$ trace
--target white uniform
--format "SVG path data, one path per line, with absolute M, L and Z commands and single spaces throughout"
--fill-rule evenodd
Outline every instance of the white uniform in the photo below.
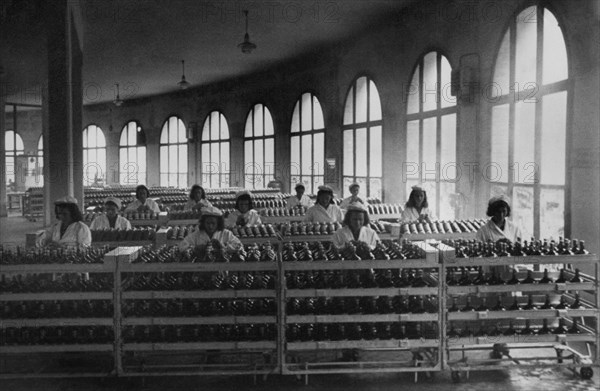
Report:
M 155 201 L 150 198 L 147 198 L 144 204 L 142 204 L 137 198 L 136 200 L 132 202 L 126 207 L 125 212 L 137 212 L 139 207 L 143 205 L 144 205 L 148 207 L 150 211 L 154 212 L 155 213 L 160 213 L 160 209 L 158 205 Z
M 242 244 L 238 238 L 234 236 L 232 232 L 226 229 L 220 231 L 216 231 L 213 235 L 212 239 L 208 237 L 207 233 L 203 230 L 196 230 L 184 238 L 179 244 L 179 249 L 184 250 L 191 247 L 205 246 L 212 240 L 217 240 L 221 243 L 222 247 L 228 251 L 232 252 L 242 248 Z
M 243 214 L 239 210 L 235 210 L 231 212 L 225 221 L 225 226 L 229 227 L 236 226 L 238 218 L 243 215 L 244 221 L 248 226 L 261 224 L 260 216 L 256 210 L 252 209 Z
M 36 242 L 37 247 L 45 246 L 51 243 L 55 243 L 67 248 L 85 248 L 90 246 L 92 241 L 91 232 L 88 226 L 82 222 L 75 222 L 69 225 L 61 238 L 60 230 L 61 228 L 61 222 L 59 221 L 43 233 Z
M 357 197 L 351 196 L 342 200 L 339 207 L 344 210 L 347 209 L 350 204 L 353 203 L 360 202 L 358 203 L 364 204 L 364 203 L 360 197 Z
M 304 221 L 307 222 L 343 222 L 343 213 L 340 208 L 336 205 L 332 204 L 328 205 L 328 208 L 326 209 L 319 204 L 315 204 L 307 210 Z
M 347 243 L 355 239 L 349 227 L 347 226 L 343 226 L 334 233 L 332 238 L 333 244 L 337 247 L 343 247 Z M 360 230 L 358 241 L 364 242 L 368 244 L 371 249 L 375 248 L 377 243 L 380 239 L 375 231 L 369 227 L 363 226 Z
M 513 223 L 506 218 L 505 223 L 504 230 L 502 230 L 494 223 L 492 219 L 489 219 L 487 223 L 478 230 L 476 234 L 476 239 L 485 242 L 491 239 L 494 243 L 500 239 L 507 239 L 511 241 L 511 242 L 515 242 L 517 238 L 522 236 L 520 229 Z
M 409 222 L 416 221 L 419 219 L 420 215 L 426 215 L 428 216 L 429 220 L 433 221 L 435 218 L 431 211 L 427 208 L 422 208 L 422 209 L 419 215 L 419 213 L 416 208 L 412 207 L 406 207 L 402 212 L 401 217 L 401 221 L 404 222 Z
M 312 200 L 307 195 L 303 194 L 301 198 L 299 200 L 296 195 L 294 195 L 288 198 L 287 203 L 287 208 L 290 209 L 297 206 L 297 205 L 301 205 L 307 208 L 309 208 L 314 204 Z
M 108 218 L 104 213 L 94 218 L 90 226 L 90 230 L 101 230 L 113 228 L 117 229 L 128 230 L 132 229 L 131 223 L 127 219 L 122 216 L 118 215 L 116 219 L 114 227 L 110 227 L 110 224 Z
M 195 200 L 191 199 L 189 199 L 185 206 L 183 210 L 194 210 L 195 205 L 199 205 L 196 209 L 208 207 L 212 206 L 212 205 L 208 200 L 204 199 L 200 199 L 200 201 L 196 202 Z

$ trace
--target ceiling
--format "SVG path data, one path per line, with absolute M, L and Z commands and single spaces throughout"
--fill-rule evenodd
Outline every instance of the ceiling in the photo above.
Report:
M 185 77 L 193 87 L 259 71 L 269 66 L 345 40 L 377 25 L 397 14 L 415 0 L 358 0 L 336 1 L 319 0 L 245 1 L 221 0 L 81 0 L 83 25 L 83 69 L 84 105 L 114 100 L 116 83 L 120 83 L 121 98 L 140 97 L 176 91 L 182 73 L 181 60 L 185 60 Z M 23 93 L 38 88 L 42 79 L 40 52 L 44 50 L 43 29 L 44 13 L 40 9 L 42 0 L 8 0 L 3 7 L 3 42 L 0 52 L 6 77 L 8 101 L 34 103 L 35 93 Z M 249 10 L 249 39 L 259 47 L 250 54 L 243 54 L 237 46 L 243 39 L 245 30 L 244 9 Z

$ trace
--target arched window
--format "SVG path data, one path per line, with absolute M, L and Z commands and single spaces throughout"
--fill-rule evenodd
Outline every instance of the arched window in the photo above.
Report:
M 325 129 L 323 115 L 320 103 L 316 96 L 308 92 L 303 94 L 297 102 L 294 108 L 291 127 L 291 188 L 293 188 L 297 182 L 302 182 L 306 189 L 307 193 L 314 194 L 318 186 L 323 184 L 324 180 L 324 143 Z
M 83 131 L 83 173 L 84 177 L 83 182 L 84 186 L 97 186 L 105 184 L 106 176 L 106 142 L 103 130 L 95 125 L 88 125 Z
M 202 134 L 201 168 L 202 176 L 202 186 L 206 188 L 222 188 L 230 186 L 230 179 L 228 171 L 230 164 L 230 139 L 228 125 L 226 120 L 223 114 L 217 111 L 212 111 L 207 117 L 204 124 Z
M 511 198 L 514 221 L 520 225 L 525 237 L 564 237 L 565 229 L 564 213 L 565 209 L 566 156 L 567 100 L 569 87 L 567 50 L 562 32 L 555 17 L 550 11 L 538 4 L 525 9 L 512 19 L 500 45 L 496 60 L 491 94 L 491 160 L 488 171 L 484 173 L 492 183 L 491 190 L 492 195 L 505 194 Z
M 144 131 L 137 122 L 132 121 L 123 127 L 121 134 L 119 151 L 120 183 L 126 185 L 146 184 L 146 139 Z
M 187 187 L 188 182 L 187 178 L 188 170 L 188 150 L 186 133 L 186 129 L 182 120 L 175 116 L 171 116 L 165 122 L 162 129 L 160 140 L 160 186 L 181 187 L 179 188 Z
M 343 122 L 343 196 L 349 195 L 349 185 L 353 182 L 357 182 L 366 196 L 382 199 L 382 114 L 379 94 L 374 82 L 365 76 L 356 79 L 349 91 L 346 98 Z
M 275 162 L 274 143 L 274 132 L 273 121 L 270 112 L 267 107 L 259 103 L 254 106 L 247 116 L 245 127 L 244 157 L 245 165 L 244 169 L 245 183 L 245 188 L 251 189 L 262 188 L 266 188 L 268 183 L 274 178 L 274 166 Z
M 24 154 L 24 146 L 23 141 L 20 135 L 12 130 L 5 131 L 5 148 L 6 156 L 5 154 L 6 174 L 6 185 L 16 184 L 16 173 L 17 161 L 16 157 Z M 17 188 L 9 188 L 8 190 L 14 191 Z
M 412 186 L 419 184 L 426 190 L 430 210 L 438 219 L 456 219 L 453 199 L 455 194 L 455 183 L 457 179 L 456 166 L 456 99 L 450 95 L 451 67 L 446 57 L 433 50 L 420 58 L 414 71 L 407 98 L 407 136 L 406 143 L 407 151 L 406 160 L 402 168 L 402 179 L 406 184 L 406 199 L 410 193 Z

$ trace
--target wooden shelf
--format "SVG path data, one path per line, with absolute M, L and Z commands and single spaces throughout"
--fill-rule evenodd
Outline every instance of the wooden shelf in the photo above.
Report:
M 286 315 L 286 323 L 290 324 L 297 323 L 356 323 L 405 322 L 437 322 L 439 319 L 439 313 L 426 313 L 422 314 L 356 314 L 350 315 L 346 314 L 340 315 Z
M 277 296 L 275 290 L 222 290 L 216 291 L 126 291 L 121 294 L 121 298 L 127 300 L 169 299 L 214 299 L 237 298 L 274 298 Z
M 112 300 L 114 295 L 112 291 L 108 292 L 50 292 L 28 293 L 8 293 L 0 294 L 0 302 L 17 301 L 37 301 L 41 300 L 48 301 L 60 300 L 60 301 L 83 300 Z
M 161 325 L 203 325 L 226 324 L 239 324 L 276 323 L 276 315 L 271 316 L 220 316 L 198 317 L 124 317 L 122 320 L 122 325 L 127 326 L 142 325 L 146 326 Z
M 319 341 L 297 342 L 289 342 L 286 344 L 287 350 L 291 351 L 310 350 L 324 350 L 347 349 L 387 349 L 396 348 L 400 349 L 423 348 L 439 348 L 439 340 L 423 339 L 405 339 L 401 340 L 393 339 L 389 340 L 367 340 L 345 341 Z
M 275 341 L 240 341 L 238 342 L 197 342 L 175 343 L 127 343 L 123 344 L 123 351 L 167 351 L 220 350 L 226 351 L 227 350 L 235 351 L 240 350 L 275 350 L 277 345 Z
M 285 294 L 285 298 L 302 297 L 348 297 L 371 296 L 390 296 L 423 295 L 438 295 L 438 287 L 426 287 L 418 288 L 406 287 L 404 288 L 361 288 L 351 289 L 347 288 L 337 289 L 316 289 L 312 288 L 308 289 L 286 289 Z

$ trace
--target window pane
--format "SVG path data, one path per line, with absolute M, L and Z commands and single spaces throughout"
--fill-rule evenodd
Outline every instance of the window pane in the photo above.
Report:
M 300 136 L 292 136 L 291 139 L 291 151 L 290 170 L 290 174 L 296 176 L 301 174 L 300 166 L 301 168 L 300 155 Z
M 180 144 L 178 148 L 179 148 L 179 152 L 178 155 L 179 159 L 178 166 L 178 172 L 181 173 L 187 173 L 188 169 L 188 162 L 187 145 L 183 144 Z
M 430 52 L 424 56 L 424 63 L 423 84 L 422 88 L 423 92 L 423 111 L 435 110 L 437 106 L 437 52 Z
M 381 126 L 377 126 L 370 128 L 370 146 L 369 157 L 370 163 L 369 167 L 370 171 L 369 175 L 377 177 L 382 177 L 382 133 Z
M 202 141 L 206 141 L 209 140 L 210 132 L 210 114 L 205 121 L 204 124 L 202 132 Z
M 560 237 L 564 237 L 564 189 L 548 189 L 542 188 L 540 196 L 540 237 L 557 239 Z
M 503 184 L 495 184 L 493 183 L 490 188 L 490 195 L 491 197 L 495 197 L 503 195 L 509 197 L 508 192 L 507 186 Z
M 176 185 L 176 186 L 181 187 L 187 187 L 188 185 L 187 174 L 185 173 L 180 173 L 178 176 L 178 182 Z
M 370 185 L 368 197 L 377 198 L 381 200 L 383 198 L 382 189 L 382 182 L 381 178 L 370 178 Z
M 314 124 L 313 129 L 322 129 L 326 126 L 324 126 L 324 121 L 322 109 L 319 101 L 314 95 L 313 98 L 313 118 Z
M 255 106 L 254 113 L 253 123 L 254 129 L 254 136 L 262 136 L 263 134 L 263 105 L 259 104 Z
M 274 134 L 273 122 L 271 114 L 269 110 L 265 106 L 264 111 L 265 116 L 264 123 L 264 134 L 268 136 Z
M 439 216 L 439 211 L 437 207 L 437 188 L 435 180 L 426 181 L 422 182 L 423 189 L 425 190 L 427 197 L 429 208 L 430 210 L 436 217 Z
M 169 158 L 168 154 L 169 154 L 168 146 L 161 146 L 160 149 L 160 157 L 161 155 L 160 162 L 160 172 L 163 173 L 167 173 L 169 168 Z
M 355 167 L 356 172 L 355 175 L 358 176 L 367 176 L 368 171 L 367 170 L 368 166 L 367 155 L 367 137 L 366 128 L 360 128 L 356 130 L 356 153 L 354 157 L 356 162 Z
M 356 82 L 357 93 L 356 94 L 356 108 L 355 106 L 356 114 L 356 123 L 367 122 L 367 81 L 366 77 L 360 77 Z
M 133 122 L 132 121 L 128 127 L 128 135 L 127 142 L 129 146 L 133 146 L 137 145 L 137 127 L 135 123 Z
M 177 145 L 170 145 L 169 148 L 169 165 L 168 172 L 172 173 L 177 172 L 178 154 L 178 149 Z
M 346 197 L 350 195 L 349 190 L 349 186 L 354 182 L 354 178 L 352 177 L 348 177 L 344 176 L 343 180 L 342 197 Z
M 301 130 L 304 131 L 312 129 L 312 102 L 310 93 L 305 93 L 302 95 L 301 114 Z
M 441 93 L 441 106 L 442 108 L 454 106 L 456 103 L 456 97 L 451 95 L 451 74 L 452 70 L 450 65 L 445 56 L 441 56 L 441 75 L 440 73 L 441 81 L 440 91 Z
M 531 6 L 520 13 L 517 18 L 516 27 L 516 54 L 515 81 L 518 85 L 518 89 L 521 90 L 534 87 L 531 83 L 536 83 L 536 55 L 537 39 L 536 6 Z
M 509 75 L 510 55 L 510 50 L 509 46 L 510 40 L 510 30 L 507 30 L 503 38 L 498 54 L 494 71 L 494 82 L 496 85 L 489 89 L 489 97 L 495 97 L 508 94 L 510 81 Z
M 369 103 L 370 107 L 369 120 L 371 121 L 382 120 L 381 109 L 381 105 L 379 97 L 379 94 L 374 82 L 370 80 L 369 85 Z
M 515 126 L 514 149 L 514 181 L 520 183 L 526 183 L 530 184 L 534 183 L 534 172 L 536 165 L 534 156 L 535 134 L 535 104 L 524 102 L 518 102 L 515 106 Z
M 253 111 L 251 111 L 248 115 L 245 126 L 245 137 L 252 137 L 253 135 L 252 119 Z
M 267 176 L 267 182 L 263 183 L 265 188 L 269 181 L 273 178 L 275 161 L 274 144 L 274 138 L 267 138 L 264 143 L 265 153 L 265 162 L 264 171 Z
M 212 173 L 217 173 L 219 172 L 220 154 L 220 148 L 219 143 L 212 143 L 210 146 L 210 153 L 211 159 Z
M 406 177 L 410 179 L 418 179 L 419 177 L 420 160 L 419 153 L 419 143 L 420 139 L 419 132 L 419 121 L 409 121 L 407 124 L 407 156 L 405 164 L 403 168 L 403 174 L 406 174 Z
M 245 151 L 244 158 L 245 156 L 245 168 L 244 172 L 248 174 L 253 174 L 254 172 L 253 166 L 254 158 L 253 149 L 254 151 L 253 145 L 253 141 L 246 141 L 244 145 Z
M 562 80 L 567 79 L 568 75 L 568 69 L 566 47 L 562 32 L 556 19 L 552 13 L 544 8 L 543 51 L 543 84 L 551 83 Z
M 147 181 L 146 174 L 146 147 L 138 147 L 137 150 L 137 166 L 140 174 L 138 177 L 138 183 L 144 183 Z
M 210 138 L 211 140 L 215 140 L 219 139 L 219 124 L 219 114 L 216 110 L 211 113 L 210 126 Z
M 457 202 L 460 202 L 455 191 L 455 183 L 440 181 L 440 209 L 436 217 L 441 220 L 455 220 L 456 218 L 455 211 Z
M 533 203 L 533 187 L 515 186 L 513 189 L 511 217 L 514 223 L 515 223 L 521 228 L 524 239 L 533 236 L 534 219 L 533 210 L 534 212 Z
M 346 98 L 346 101 L 344 113 L 344 117 L 343 124 L 345 125 L 354 123 L 353 122 L 353 111 L 354 103 L 353 105 L 354 93 L 354 87 L 351 87 Z
M 229 130 L 227 122 L 223 114 L 221 114 L 220 117 L 221 121 L 220 122 L 220 135 L 221 139 L 229 139 Z
M 409 114 L 418 113 L 419 111 L 420 94 L 419 83 L 419 78 L 420 66 L 417 66 L 414 73 L 410 84 L 406 90 L 408 102 L 407 100 L 407 113 Z
M 436 180 L 437 148 L 437 134 L 436 128 L 437 118 L 433 117 L 434 118 L 427 118 L 423 120 L 423 137 L 422 176 L 423 180 Z
M 312 175 L 312 142 L 311 135 L 302 135 L 302 151 L 301 160 L 302 158 L 301 173 L 303 175 Z
M 88 146 L 88 136 L 89 128 L 91 127 L 88 127 L 84 129 L 83 134 L 83 148 L 87 148 Z M 6 143 L 6 149 L 8 150 L 10 149 L 8 143 Z M 7 134 L 8 136 L 8 131 Z M 12 139 L 11 142 L 12 144 Z M 6 141 L 8 141 L 7 139 Z M 6 140 L 6 137 L 5 138 Z
M 228 171 L 230 164 L 230 151 L 229 142 L 222 142 L 221 145 L 221 156 L 219 164 L 219 172 L 223 173 Z
M 567 92 L 565 91 L 559 93 L 543 96 L 543 103 L 542 137 L 541 138 L 542 148 L 540 168 L 541 168 L 541 183 L 548 184 L 565 185 L 566 149 L 566 108 Z
M 314 166 L 313 173 L 316 175 L 324 176 L 324 164 L 325 166 L 324 157 L 324 132 L 314 134 L 313 139 L 313 150 L 314 155 L 313 168 Z
M 300 128 L 299 121 L 300 123 L 299 105 L 299 101 L 297 101 L 295 106 L 294 108 L 291 126 L 291 132 L 294 133 L 299 132 Z
M 211 172 L 210 169 L 211 160 L 210 153 L 210 144 L 206 143 L 201 145 L 201 160 L 202 164 L 201 167 L 201 171 L 203 174 Z
M 506 105 L 496 106 L 492 107 L 492 121 L 491 144 L 491 165 L 500 169 L 499 175 L 497 176 L 490 173 L 491 179 L 502 182 L 508 182 L 508 168 L 509 164 L 508 160 L 509 148 L 509 107 L 507 103 Z
M 451 181 L 453 182 L 457 180 L 457 173 L 456 168 L 457 164 L 456 153 L 456 114 L 446 115 L 441 117 L 441 155 L 440 159 L 441 169 L 441 181 Z
M 95 127 L 96 129 L 96 138 L 97 140 L 96 145 L 99 147 L 106 147 L 106 142 L 105 138 L 104 133 L 101 128 L 97 127 Z
M 255 173 L 258 174 L 263 174 L 264 172 L 264 163 L 265 163 L 263 147 L 264 148 L 263 140 L 256 140 L 254 143 L 254 161 Z
M 350 176 L 354 175 L 354 151 L 353 130 L 345 130 L 343 134 L 343 175 L 347 175 Z

